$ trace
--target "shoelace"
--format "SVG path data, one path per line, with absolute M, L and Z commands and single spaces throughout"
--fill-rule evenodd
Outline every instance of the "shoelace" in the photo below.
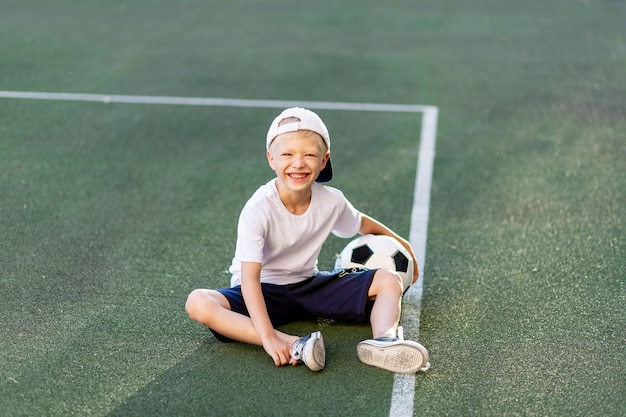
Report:
M 302 356 L 302 350 L 304 346 L 304 343 L 301 343 L 298 339 L 292 346 L 292 352 L 291 357 L 296 360 L 300 360 Z

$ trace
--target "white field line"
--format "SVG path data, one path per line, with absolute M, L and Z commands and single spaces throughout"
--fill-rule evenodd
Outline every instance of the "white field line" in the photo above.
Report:
M 438 107 L 430 107 L 423 112 L 417 168 L 409 239 L 417 259 L 420 278 L 417 283 L 410 287 L 404 295 L 402 316 L 403 326 L 415 332 L 415 338 L 419 332 L 421 305 L 423 289 L 425 256 L 430 200 L 430 194 L 434 161 L 438 116 Z M 412 417 L 414 409 L 415 381 L 415 375 L 395 374 L 389 417 Z
M 77 101 L 109 103 L 156 104 L 177 105 L 210 106 L 261 108 L 278 108 L 299 106 L 312 109 L 335 110 L 393 112 L 423 112 L 433 106 L 389 104 L 328 102 L 307 101 L 261 100 L 215 98 L 176 97 L 154 96 L 118 95 L 68 93 L 33 92 L 11 91 L 0 91 L 0 98 L 54 100 Z
M 422 120 L 413 205 L 411 216 L 411 226 L 409 239 L 416 255 L 421 279 L 404 294 L 402 319 L 404 327 L 414 333 L 414 337 L 418 337 L 424 276 L 423 277 L 432 178 L 438 118 L 438 110 L 437 106 L 363 103 L 268 100 L 151 96 L 93 94 L 8 91 L 0 91 L 0 98 L 52 100 L 78 101 L 104 103 L 150 104 L 266 108 L 282 108 L 298 106 L 318 110 L 336 110 L 392 112 L 422 113 Z M 394 417 L 413 416 L 415 388 L 415 375 L 395 374 L 389 416 Z

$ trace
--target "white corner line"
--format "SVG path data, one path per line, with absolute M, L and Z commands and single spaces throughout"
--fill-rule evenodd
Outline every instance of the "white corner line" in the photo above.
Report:
M 403 304 L 410 310 L 410 314 L 403 314 L 404 327 L 416 332 L 415 336 L 419 335 L 420 316 L 423 288 L 427 233 L 430 202 L 430 195 L 433 171 L 438 118 L 438 108 L 433 106 L 423 112 L 420 139 L 420 143 L 416 175 L 409 241 L 413 247 L 418 262 L 419 278 L 418 282 L 409 288 L 403 297 Z M 415 382 L 416 375 L 395 374 L 389 416 L 394 417 L 412 417 L 414 410 Z
M 422 119 L 413 204 L 411 215 L 411 224 L 409 240 L 414 249 L 417 259 L 420 278 L 404 295 L 403 303 L 412 314 L 403 314 L 404 326 L 414 332 L 416 337 L 419 333 L 420 314 L 423 288 L 425 255 L 432 177 L 439 110 L 437 106 L 372 103 L 362 103 L 311 101 L 267 100 L 185 97 L 68 93 L 5 91 L 0 91 L 0 98 L 72 101 L 90 102 L 107 104 L 112 103 L 203 106 L 260 108 L 282 108 L 299 106 L 319 110 L 333 110 L 422 113 Z M 389 417 L 408 417 L 413 415 L 415 388 L 415 375 L 395 374 Z
M 14 91 L 0 91 L 0 98 L 54 100 L 91 102 L 108 104 L 113 103 L 152 104 L 202 106 L 242 107 L 255 108 L 281 108 L 298 106 L 321 110 L 377 111 L 382 112 L 408 112 L 412 113 L 425 112 L 436 107 L 432 106 L 374 103 L 360 103 L 313 101 L 267 100 L 239 99 L 217 98 L 185 97 L 152 96 L 134 95 L 93 94 L 38 92 Z

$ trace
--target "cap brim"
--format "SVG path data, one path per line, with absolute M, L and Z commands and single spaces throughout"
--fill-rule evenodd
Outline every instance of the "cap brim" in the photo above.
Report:
M 324 169 L 322 170 L 316 180 L 316 182 L 321 183 L 327 182 L 331 181 L 333 177 L 333 173 L 332 166 L 330 158 L 329 158 Z

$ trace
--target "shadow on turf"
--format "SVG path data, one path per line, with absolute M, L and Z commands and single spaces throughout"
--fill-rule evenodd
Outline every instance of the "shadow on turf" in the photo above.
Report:
M 312 372 L 303 366 L 276 368 L 262 348 L 238 343 L 222 344 L 209 335 L 198 349 L 140 389 L 112 411 L 108 416 L 127 416 L 131 415 L 154 416 L 191 416 L 298 415 L 323 415 L 381 415 L 388 412 L 393 375 L 361 364 L 356 357 L 355 347 L 358 341 L 369 336 L 369 326 L 360 326 L 331 324 L 322 327 L 327 347 L 327 368 L 321 372 Z M 287 330 L 296 333 L 311 332 L 313 323 L 297 324 Z

